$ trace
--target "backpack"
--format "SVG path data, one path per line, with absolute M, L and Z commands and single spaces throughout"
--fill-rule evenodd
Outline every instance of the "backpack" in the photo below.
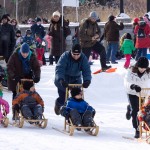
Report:
M 145 38 L 146 36 L 144 29 L 145 28 L 139 28 L 137 33 L 137 37 L 140 38 Z

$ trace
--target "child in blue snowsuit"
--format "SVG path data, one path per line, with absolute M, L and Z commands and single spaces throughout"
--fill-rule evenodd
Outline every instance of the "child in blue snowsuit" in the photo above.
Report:
M 71 91 L 71 96 L 73 97 L 68 98 L 67 103 L 66 101 L 66 105 L 62 106 L 60 111 L 61 115 L 65 117 L 66 119 L 71 118 L 72 121 L 74 125 L 79 127 L 82 126 L 90 127 L 94 126 L 94 122 L 93 120 L 95 113 L 95 109 L 90 106 L 86 101 L 82 99 L 82 92 L 80 88 L 76 87 L 73 87 Z

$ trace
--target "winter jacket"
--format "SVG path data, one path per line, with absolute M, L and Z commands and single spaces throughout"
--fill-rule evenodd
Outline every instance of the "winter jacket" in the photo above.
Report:
M 16 50 L 11 56 L 7 64 L 8 78 L 8 89 L 12 91 L 16 91 L 16 86 L 17 84 L 15 80 L 13 79 L 17 76 L 21 78 L 22 80 L 22 78 L 26 78 L 26 76 L 23 72 L 23 66 L 21 60 L 20 60 L 18 52 L 20 51 L 20 48 Z M 40 78 L 41 71 L 40 68 L 39 63 L 37 59 L 35 54 L 32 51 L 30 58 L 29 63 L 31 70 L 31 74 L 29 74 L 28 78 L 32 79 L 33 77 L 34 76 Z
M 61 25 L 62 26 L 61 22 L 62 24 L 62 20 L 61 16 L 58 22 L 55 22 L 52 18 L 51 21 L 48 31 L 48 35 L 51 36 L 51 46 L 50 55 L 56 56 L 60 56 L 62 53 L 66 51 L 66 46 L 65 41 L 67 36 L 71 34 L 71 31 L 69 27 L 69 22 L 64 19 L 63 20 L 63 34 L 62 36 L 62 31 L 61 27 L 62 29 Z
M 65 88 L 61 86 L 60 81 L 60 79 L 62 79 L 66 81 L 67 83 L 72 84 L 81 84 L 82 82 L 82 76 L 84 81 L 88 80 L 91 81 L 91 72 L 89 64 L 86 56 L 82 53 L 81 54 L 80 58 L 78 60 L 74 60 L 71 55 L 71 54 L 72 53 L 67 51 L 62 54 L 56 66 L 55 73 L 55 85 L 60 89 L 63 91 L 65 91 Z
M 45 28 L 40 24 L 41 25 L 33 24 L 31 27 L 32 35 L 34 38 L 36 33 L 37 34 L 39 35 L 41 39 L 43 39 L 45 35 Z
M 125 54 L 132 54 L 132 53 L 135 49 L 134 45 L 132 40 L 126 39 L 125 39 L 121 47 L 121 49 L 124 53 Z
M 80 25 L 79 34 L 81 46 L 83 48 L 90 47 L 94 46 L 97 41 L 97 40 L 92 41 L 92 37 L 96 35 L 95 34 L 101 35 L 100 34 L 100 29 L 97 23 L 97 22 L 92 23 L 94 22 L 92 22 L 88 19 L 87 19 Z
M 71 99 L 70 97 L 67 101 L 66 107 L 66 111 L 70 112 L 70 110 L 75 109 L 80 113 L 84 113 L 85 111 L 89 110 L 93 112 L 95 111 L 85 100 L 79 101 L 78 101 L 75 99 L 71 97 Z
M 118 42 L 119 40 L 119 30 L 123 30 L 124 28 L 123 22 L 122 24 L 121 22 L 119 26 L 115 21 L 109 21 L 105 24 L 104 29 L 104 36 L 106 40 L 106 41 L 111 42 Z
M 33 92 L 25 90 L 24 91 L 19 93 L 12 102 L 12 105 L 20 104 L 18 105 L 22 106 L 24 105 L 31 106 L 31 105 L 36 106 L 38 104 L 39 104 L 44 107 L 44 103 L 42 99 L 39 94 L 35 91 Z M 32 98 L 32 99 L 28 97 L 31 96 Z
M 7 23 L 0 25 L 0 55 L 4 56 L 4 58 L 9 58 L 12 53 L 13 53 L 16 42 L 15 37 L 15 33 L 13 27 L 13 26 L 8 23 Z
M 9 112 L 9 106 L 8 102 L 0 97 L 0 105 L 3 105 L 5 109 L 7 115 Z M 3 117 L 3 115 L 1 111 L 1 110 L 0 111 L 0 119 L 4 118 Z M 2 109 L 4 108 L 1 107 L 0 110 L 1 108 Z
M 24 36 L 23 39 L 22 43 L 26 43 L 30 46 L 33 45 L 34 41 L 32 36 Z
M 138 94 L 135 90 L 133 90 L 130 88 L 132 84 L 134 84 L 140 86 L 142 88 L 147 88 L 148 86 L 148 81 L 150 78 L 150 73 L 148 73 L 145 71 L 143 75 L 141 76 L 143 77 L 139 77 L 137 73 L 132 72 L 132 66 L 128 71 L 124 79 L 124 85 L 127 93 L 132 95 L 136 95 L 139 96 L 139 92 Z
M 139 26 L 141 25 L 136 25 L 134 31 L 135 36 L 136 34 L 136 42 L 135 47 L 138 48 L 149 48 L 150 46 L 150 35 L 149 37 L 150 33 L 150 28 L 147 23 L 144 27 Z M 144 31 L 146 37 L 142 38 L 139 38 L 137 37 L 138 31 L 140 28 L 145 30 Z

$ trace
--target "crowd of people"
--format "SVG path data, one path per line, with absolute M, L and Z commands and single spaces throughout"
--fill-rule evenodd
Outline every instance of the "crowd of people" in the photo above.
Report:
M 104 27 L 103 34 L 97 22 L 99 18 L 96 12 L 92 11 L 87 18 L 83 20 L 78 28 L 76 28 L 75 34 L 73 37 L 73 45 L 70 51 L 66 50 L 66 39 L 71 33 L 69 26 L 69 21 L 62 17 L 59 11 L 55 11 L 52 15 L 47 33 L 42 23 L 42 19 L 40 17 L 36 17 L 34 21 L 30 18 L 31 27 L 28 29 L 23 37 L 22 35 L 16 19 L 11 19 L 8 14 L 3 14 L 1 17 L 0 49 L 0 54 L 5 60 L 7 64 L 7 71 L 8 77 L 7 82 L 8 88 L 13 94 L 12 99 L 13 117 L 14 119 L 14 112 L 19 106 L 25 118 L 32 119 L 30 118 L 39 119 L 44 111 L 44 103 L 42 99 L 36 91 L 34 87 L 34 83 L 39 83 L 41 76 L 41 66 L 46 64 L 44 53 L 46 46 L 49 52 L 49 65 L 53 65 L 54 59 L 56 64 L 55 71 L 55 85 L 58 91 L 58 97 L 55 102 L 54 110 L 57 115 L 61 115 L 67 118 L 70 117 L 76 126 L 93 126 L 93 119 L 96 111 L 83 99 L 81 88 L 71 88 L 71 96 L 65 104 L 66 88 L 71 84 L 82 84 L 83 88 L 87 88 L 90 86 L 92 77 L 89 60 L 92 52 L 99 54 L 100 64 L 103 72 L 112 67 L 106 64 L 119 64 L 116 60 L 116 55 L 119 49 L 122 51 L 126 59 L 124 66 L 125 69 L 129 69 L 125 79 L 125 85 L 129 101 L 129 105 L 127 107 L 127 112 L 126 116 L 128 120 L 132 117 L 133 128 L 135 128 L 135 138 L 139 138 L 139 121 L 137 120 L 137 116 L 139 109 L 139 93 L 142 88 L 146 86 L 145 83 L 150 77 L 150 73 L 149 62 L 147 58 L 147 50 L 150 46 L 150 20 L 147 14 L 143 17 L 135 18 L 133 25 L 133 39 L 131 33 L 125 33 L 120 39 L 119 31 L 124 29 L 124 25 L 121 21 L 119 25 L 116 20 L 115 16 L 110 15 Z M 16 89 L 17 83 L 21 83 L 21 79 L 25 79 L 33 79 L 32 83 L 28 82 L 23 84 L 24 91 L 18 95 Z M 130 58 L 135 58 L 136 62 L 134 66 L 130 66 Z M 104 45 L 102 41 L 105 41 L 106 45 Z M 31 102 L 35 105 L 30 106 Z

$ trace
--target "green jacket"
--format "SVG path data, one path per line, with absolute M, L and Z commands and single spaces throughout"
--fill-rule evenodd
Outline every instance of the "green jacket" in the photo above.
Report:
M 126 39 L 125 39 L 121 47 L 121 49 L 124 53 L 125 54 L 132 54 L 132 50 L 133 51 L 137 48 L 135 48 L 132 40 Z

